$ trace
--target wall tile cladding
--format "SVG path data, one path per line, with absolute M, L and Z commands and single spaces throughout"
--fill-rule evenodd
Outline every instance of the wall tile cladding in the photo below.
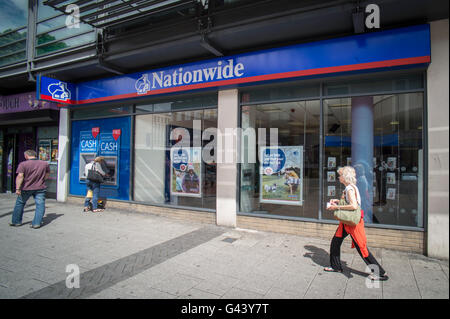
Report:
M 331 240 L 337 228 L 336 224 L 327 224 L 310 222 L 283 220 L 269 218 L 265 218 L 237 215 L 237 227 L 239 228 L 273 232 L 296 235 L 306 237 L 327 239 Z M 382 248 L 414 253 L 425 254 L 425 232 L 375 228 L 366 227 L 366 234 L 369 248 Z M 180 220 L 185 220 L 211 224 L 216 224 L 216 219 L 214 213 L 164 207 L 152 206 L 132 203 L 113 201 L 108 201 L 106 206 L 112 208 L 152 214 Z M 82 205 L 84 198 L 73 197 L 69 197 L 67 201 Z M 351 240 L 346 239 L 349 244 Z

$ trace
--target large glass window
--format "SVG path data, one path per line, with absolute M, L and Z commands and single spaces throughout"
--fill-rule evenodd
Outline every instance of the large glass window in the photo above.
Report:
M 240 213 L 262 216 L 324 220 L 335 221 L 331 212 L 326 210 L 326 203 L 331 199 L 340 197 L 345 186 L 339 183 L 337 169 L 346 165 L 354 166 L 357 174 L 357 185 L 361 194 L 366 225 L 424 228 L 423 195 L 423 148 L 424 80 L 423 74 L 410 71 L 400 71 L 396 73 L 381 73 L 363 77 L 359 75 L 332 78 L 326 81 L 313 80 L 305 82 L 280 83 L 241 90 L 241 150 L 240 172 L 239 209 Z M 252 157 L 253 153 L 257 154 L 256 161 Z
M 251 105 L 242 105 L 241 112 L 242 139 L 241 141 L 240 212 L 266 215 L 311 218 L 318 219 L 319 203 L 319 160 L 320 100 L 300 101 Z M 242 99 L 247 102 L 252 96 L 259 97 L 260 93 L 242 93 Z
M 324 134 L 325 138 L 323 176 L 324 183 L 323 196 L 323 204 L 332 198 L 338 198 L 344 189 L 337 179 L 337 170 L 339 166 L 352 165 L 357 173 L 357 185 L 361 195 L 366 223 L 420 227 L 423 227 L 423 104 L 423 93 L 409 93 L 330 99 L 324 99 Z M 324 219 L 333 219 L 331 212 L 325 210 L 325 203 L 322 208 Z
M 38 127 L 37 133 L 38 145 L 38 155 L 39 159 L 49 162 L 50 172 L 49 178 L 46 182 L 47 192 L 56 195 L 57 189 L 57 172 L 58 150 L 58 126 L 52 126 L 50 127 Z
M 4 145 L 3 147 L 4 141 L 3 134 L 3 130 L 0 130 L 0 192 L 3 192 L 3 153 Z
M 36 38 L 36 55 L 39 56 L 49 53 L 94 42 L 95 40 L 95 28 L 80 21 L 77 25 L 70 17 L 50 7 L 43 4 L 42 1 L 39 1 L 38 10 L 38 20 Z
M 2 0 L 0 3 L 0 66 L 20 61 L 26 59 L 26 42 L 27 34 L 28 12 L 28 1 L 20 0 Z
M 134 200 L 156 204 L 211 209 L 216 209 L 216 167 L 213 153 L 210 160 L 209 156 L 203 156 L 203 152 L 210 143 L 214 143 L 214 131 L 217 126 L 217 109 L 170 111 L 185 107 L 194 107 L 193 103 L 196 99 L 187 98 L 184 103 L 182 98 L 177 98 L 172 101 L 148 103 L 135 106 L 138 112 L 153 111 L 162 113 L 135 115 L 135 154 L 134 177 Z M 208 99 L 207 97 L 198 99 L 200 108 Z M 215 103 L 217 103 L 217 95 L 215 94 Z
M 108 117 L 120 115 L 126 115 L 131 114 L 132 108 L 131 106 L 125 106 L 122 104 L 117 104 L 119 105 L 106 106 L 92 107 L 92 106 L 81 108 L 73 109 L 71 113 L 71 118 L 75 120 L 81 119 L 92 118 Z

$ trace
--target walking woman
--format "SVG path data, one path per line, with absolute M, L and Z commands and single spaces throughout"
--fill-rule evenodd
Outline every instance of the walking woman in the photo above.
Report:
M 90 180 L 87 178 L 86 181 L 87 192 L 92 191 L 92 212 L 102 212 L 104 209 L 98 209 L 98 200 L 100 189 L 101 182 L 97 181 Z M 93 161 L 85 166 L 85 176 L 88 177 L 88 172 L 92 169 L 96 171 L 103 177 L 107 176 L 107 169 L 106 164 L 103 157 L 96 157 Z M 89 212 L 89 203 L 91 199 L 90 197 L 86 196 L 84 206 L 84 212 Z
M 343 241 L 347 235 L 350 235 L 352 240 L 352 248 L 356 248 L 359 254 L 368 266 L 371 266 L 372 274 L 368 277 L 372 280 L 378 280 L 383 281 L 389 279 L 385 271 L 379 264 L 375 258 L 370 252 L 367 247 L 367 241 L 364 228 L 363 211 L 361 211 L 361 218 L 359 223 L 355 226 L 350 226 L 340 222 L 337 230 L 332 240 L 330 250 L 330 259 L 331 267 L 324 268 L 324 271 L 331 272 L 341 272 L 343 271 L 340 259 L 340 248 Z M 339 205 L 339 199 L 333 199 L 330 201 L 331 205 L 326 209 L 332 211 L 340 209 L 343 210 L 354 210 L 361 206 L 361 197 L 358 189 L 356 185 L 356 176 L 355 169 L 349 165 L 338 169 L 339 181 L 346 187 L 342 195 L 346 202 L 346 205 Z M 374 268 L 380 271 L 377 274 L 372 272 L 374 272 Z

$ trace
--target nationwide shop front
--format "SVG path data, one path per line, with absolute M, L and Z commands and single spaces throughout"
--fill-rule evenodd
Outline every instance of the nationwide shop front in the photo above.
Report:
M 60 127 L 65 127 L 68 148 L 66 161 L 69 173 L 61 180 L 61 199 L 81 202 L 86 193 L 84 166 L 96 156 L 105 156 L 110 173 L 102 187 L 101 196 L 107 198 L 110 205 L 212 222 L 227 226 L 285 232 L 307 236 L 331 238 L 337 223 L 325 208 L 328 200 L 340 196 L 344 186 L 338 182 L 337 169 L 348 164 L 355 167 L 362 197 L 369 242 L 373 246 L 425 253 L 427 222 L 427 69 L 431 61 L 430 25 L 426 24 L 252 52 L 74 84 L 43 76 L 38 79 L 39 99 L 62 103 Z

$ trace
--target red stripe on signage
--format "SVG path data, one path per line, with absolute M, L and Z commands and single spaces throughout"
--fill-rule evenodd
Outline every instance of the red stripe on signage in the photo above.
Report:
M 74 101 L 69 101 L 73 104 L 86 104 L 131 98 L 147 96 L 184 91 L 221 86 L 245 83 L 280 79 L 324 74 L 362 70 L 379 68 L 392 67 L 406 65 L 428 63 L 431 61 L 430 56 L 424 56 L 422 57 L 418 57 L 381 61 L 357 64 L 322 68 L 313 69 L 280 73 L 249 77 L 196 84 L 182 86 L 164 89 L 152 90 L 145 94 L 130 93 L 106 97 L 83 100 L 74 103 Z
M 63 102 L 60 100 L 54 99 L 50 96 L 42 94 L 40 95 L 40 99 L 55 102 L 56 102 L 59 104 L 56 106 L 60 107 L 65 106 L 65 104 L 73 105 L 77 104 L 77 101 L 71 100 L 66 101 L 68 102 Z

